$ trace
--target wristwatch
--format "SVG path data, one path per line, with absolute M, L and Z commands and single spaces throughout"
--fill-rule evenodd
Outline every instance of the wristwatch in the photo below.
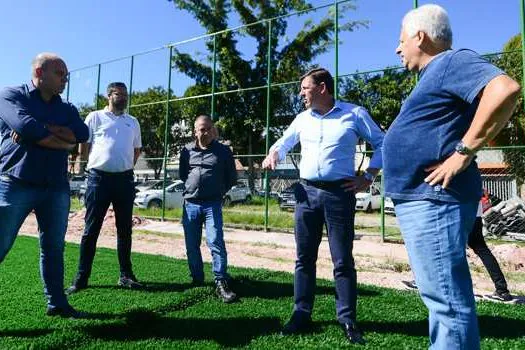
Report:
M 373 182 L 375 178 L 375 175 L 367 171 L 365 171 L 363 175 L 366 180 L 370 182 Z
M 459 153 L 460 154 L 468 156 L 473 155 L 476 153 L 474 150 L 468 148 L 463 142 L 464 141 L 459 141 L 455 147 L 455 151 Z

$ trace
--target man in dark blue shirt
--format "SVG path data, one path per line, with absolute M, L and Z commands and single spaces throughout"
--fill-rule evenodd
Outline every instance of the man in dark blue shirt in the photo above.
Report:
M 437 5 L 427 4 L 411 11 L 403 19 L 399 45 L 396 50 L 406 68 L 419 73 L 419 82 L 403 104 L 398 116 L 386 134 L 383 145 L 383 161 L 385 181 L 385 194 L 393 199 L 397 216 L 421 298 L 429 310 L 429 335 L 432 349 L 479 349 L 480 343 L 472 284 L 465 252 L 468 235 L 473 226 L 481 193 L 481 178 L 474 160 L 476 151 L 493 138 L 505 125 L 512 113 L 520 90 L 519 85 L 500 70 L 471 50 L 452 50 L 452 32 L 446 11 Z
M 32 65 L 32 79 L 28 84 L 6 88 L 0 91 L 0 263 L 4 259 L 12 246 L 22 224 L 29 213 L 34 210 L 38 224 L 41 250 L 40 257 L 41 276 L 44 284 L 44 292 L 48 300 L 47 315 L 67 317 L 82 317 L 82 314 L 70 306 L 65 296 L 63 287 L 64 263 L 63 259 L 64 239 L 67 227 L 70 202 L 67 174 L 68 151 L 76 146 L 77 142 L 86 142 L 90 132 L 79 116 L 77 109 L 72 105 L 62 101 L 59 95 L 64 89 L 67 82 L 68 70 L 63 60 L 55 54 L 41 53 L 34 58 Z

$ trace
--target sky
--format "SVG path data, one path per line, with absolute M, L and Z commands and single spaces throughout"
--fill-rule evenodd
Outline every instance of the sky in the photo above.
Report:
M 70 100 L 76 104 L 92 102 L 97 90 L 97 64 L 162 47 L 169 43 L 176 43 L 205 34 L 204 30 L 190 14 L 176 9 L 174 5 L 166 0 L 44 0 L 1 0 L 0 27 L 0 47 L 2 51 L 0 58 L 0 87 L 20 84 L 30 79 L 30 61 L 38 52 L 47 51 L 55 52 L 63 57 L 71 71 Z M 339 75 L 400 65 L 394 51 L 398 42 L 400 25 L 403 15 L 413 7 L 413 0 L 355 0 L 356 10 L 346 12 L 343 20 L 360 20 L 368 22 L 368 26 L 340 34 L 341 44 L 339 48 Z M 520 0 L 441 0 L 427 1 L 419 0 L 419 6 L 431 2 L 441 5 L 448 11 L 453 31 L 455 48 L 468 47 L 482 54 L 501 51 L 505 42 L 520 31 Z M 168 49 L 162 49 L 135 57 L 133 73 L 133 91 L 141 90 L 154 85 L 167 86 L 168 74 Z M 102 92 L 109 81 L 123 81 L 128 83 L 130 79 L 130 58 L 102 65 L 100 87 Z M 188 53 L 205 63 L 209 62 L 205 53 L 204 39 L 177 46 L 182 52 Z M 287 37 L 292 38 L 306 19 L 317 20 L 328 13 L 328 9 L 322 9 L 313 14 L 289 18 L 290 27 Z M 193 81 L 174 70 L 172 87 L 176 95 L 180 95 Z M 238 47 L 246 59 L 250 59 L 254 51 L 254 43 L 246 39 L 240 39 Z M 335 72 L 334 52 L 330 51 L 315 62 Z M 332 0 L 313 0 L 315 6 L 330 4 Z M 239 24 L 232 18 L 232 27 Z

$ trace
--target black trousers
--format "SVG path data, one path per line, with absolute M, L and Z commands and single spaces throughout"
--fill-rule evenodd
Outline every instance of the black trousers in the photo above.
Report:
M 485 242 L 482 232 L 482 221 L 481 217 L 477 217 L 468 239 L 468 245 L 481 260 L 488 272 L 495 286 L 497 292 L 503 293 L 508 292 L 507 283 L 499 265 L 497 261 Z
M 105 216 L 110 204 L 113 204 L 117 231 L 117 251 L 121 276 L 131 277 L 133 275 L 131 259 L 132 233 L 132 213 L 135 194 L 133 170 L 119 173 L 109 173 L 91 169 L 88 176 L 85 200 L 86 207 L 85 228 L 81 241 L 78 273 L 76 279 L 77 283 L 87 283 L 90 276 L 95 255 L 97 241 Z

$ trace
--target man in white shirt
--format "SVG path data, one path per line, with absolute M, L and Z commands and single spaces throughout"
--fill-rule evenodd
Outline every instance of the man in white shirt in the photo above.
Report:
M 90 135 L 87 142 L 81 145 L 80 154 L 82 160 L 88 160 L 87 165 L 88 175 L 85 199 L 86 210 L 85 221 L 85 230 L 81 240 L 78 272 L 71 287 L 67 291 L 68 295 L 87 288 L 96 249 L 96 243 L 108 208 L 111 203 L 115 214 L 117 233 L 117 249 L 120 268 L 120 277 L 118 281 L 118 286 L 129 288 L 138 288 L 142 286 L 133 274 L 131 260 L 132 230 L 132 212 L 135 193 L 133 168 L 140 154 L 141 145 L 141 137 L 140 126 L 137 119 L 125 112 L 128 100 L 127 89 L 125 83 L 115 82 L 109 84 L 107 90 L 109 106 L 102 110 L 91 112 L 86 118 L 85 122 L 89 129 Z

